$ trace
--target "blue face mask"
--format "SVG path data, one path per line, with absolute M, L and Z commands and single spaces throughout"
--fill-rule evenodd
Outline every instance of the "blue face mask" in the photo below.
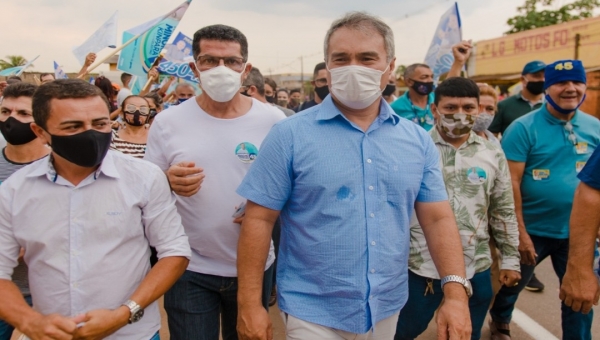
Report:
M 566 115 L 571 113 L 575 111 L 582 105 L 586 98 L 586 94 L 585 93 L 581 101 L 577 106 L 576 108 L 568 110 L 561 107 L 547 94 L 545 96 L 546 101 L 558 112 Z
M 178 105 L 188 100 L 190 98 L 179 98 L 178 101 L 177 105 L 178 103 Z

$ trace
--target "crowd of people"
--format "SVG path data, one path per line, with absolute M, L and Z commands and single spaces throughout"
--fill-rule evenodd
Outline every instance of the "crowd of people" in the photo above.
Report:
M 30 339 L 159 339 L 160 315 L 157 300 L 163 296 L 171 339 L 273 339 L 273 329 L 268 307 L 278 304 L 288 339 L 415 339 L 425 331 L 437 312 L 438 339 L 479 339 L 488 314 L 493 340 L 511 339 L 510 324 L 516 301 L 523 288 L 541 291 L 544 284 L 534 279 L 534 267 L 549 256 L 561 285 L 563 339 L 592 339 L 593 305 L 598 303 L 600 290 L 593 266 L 600 215 L 600 120 L 579 110 L 585 98 L 587 78 L 584 66 L 579 60 L 533 61 L 523 67 L 521 92 L 500 102 L 495 88 L 460 76 L 473 47 L 466 40 L 453 47 L 454 63 L 446 78 L 436 87 L 430 66 L 418 63 L 407 67 L 402 77 L 409 90 L 397 97 L 394 36 L 390 26 L 365 12 L 352 12 L 333 22 L 325 37 L 325 61 L 314 66 L 311 99 L 303 101 L 303 89 L 281 89 L 249 62 L 248 41 L 243 33 L 229 25 L 210 25 L 194 33 L 191 68 L 202 87 L 200 95 L 189 83 L 178 84 L 172 93 L 166 93 L 174 78 L 158 89 L 132 94 L 131 75 L 123 73 L 119 89 L 102 75 L 93 84 L 79 79 L 53 79 L 52 74 L 42 75 L 39 87 L 11 77 L 1 84 L 0 131 L 6 142 L 0 158 L 0 302 L 0 340 L 10 339 L 14 327 Z M 96 55 L 89 54 L 85 65 L 92 65 Z M 159 78 L 155 68 L 149 78 Z

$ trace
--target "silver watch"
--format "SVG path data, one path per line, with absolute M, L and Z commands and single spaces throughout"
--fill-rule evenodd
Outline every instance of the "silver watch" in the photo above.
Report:
M 443 291 L 443 286 L 447 283 L 452 282 L 456 282 L 462 284 L 464 287 L 468 297 L 470 298 L 473 294 L 472 286 L 469 280 L 460 276 L 456 275 L 449 275 L 441 279 L 441 285 Z
M 144 314 L 144 310 L 135 302 L 131 300 L 128 300 L 122 305 L 128 307 L 130 311 L 130 317 L 128 323 L 131 324 L 137 322 L 142 318 Z

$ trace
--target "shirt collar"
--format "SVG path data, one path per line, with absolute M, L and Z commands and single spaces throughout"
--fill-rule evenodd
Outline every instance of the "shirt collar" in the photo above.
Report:
M 318 111 L 316 115 L 315 120 L 330 120 L 338 116 L 342 116 L 342 113 L 335 104 L 330 94 L 322 102 L 318 107 Z M 400 118 L 393 110 L 387 102 L 382 98 L 380 98 L 380 110 L 379 114 L 378 119 L 383 122 L 391 119 L 392 124 L 395 125 L 399 122 Z
M 532 106 L 534 106 L 540 103 L 543 103 L 544 99 L 543 96 L 539 101 L 535 102 L 530 101 L 523 96 L 521 92 L 523 91 L 519 92 L 519 98 L 527 103 Z
M 566 124 L 567 121 L 561 120 L 552 115 L 548 110 L 546 105 L 543 105 L 539 110 L 546 120 L 552 124 L 557 125 L 562 125 Z M 578 121 L 578 117 L 581 111 L 577 110 L 576 109 L 575 113 L 569 122 L 574 126 L 579 126 Z
M 34 168 L 26 177 L 37 177 L 41 176 L 46 175 L 49 180 L 55 183 L 58 176 L 55 169 L 53 165 L 53 157 L 51 153 L 50 155 L 32 165 Z M 94 179 L 97 179 L 101 173 L 109 177 L 116 178 L 120 177 L 115 165 L 113 157 L 110 150 L 109 151 L 98 168 L 94 173 Z

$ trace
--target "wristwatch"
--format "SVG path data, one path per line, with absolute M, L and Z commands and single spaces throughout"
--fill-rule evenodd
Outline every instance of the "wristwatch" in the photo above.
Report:
M 462 284 L 464 287 L 468 297 L 470 298 L 473 294 L 473 292 L 471 284 L 469 280 L 460 276 L 456 275 L 449 275 L 441 279 L 441 285 L 443 291 L 443 286 L 447 283 L 452 282 L 456 282 Z
M 130 311 L 130 317 L 128 323 L 129 324 L 131 324 L 137 322 L 142 318 L 144 314 L 144 310 L 135 302 L 131 300 L 128 300 L 122 305 L 128 307 Z

